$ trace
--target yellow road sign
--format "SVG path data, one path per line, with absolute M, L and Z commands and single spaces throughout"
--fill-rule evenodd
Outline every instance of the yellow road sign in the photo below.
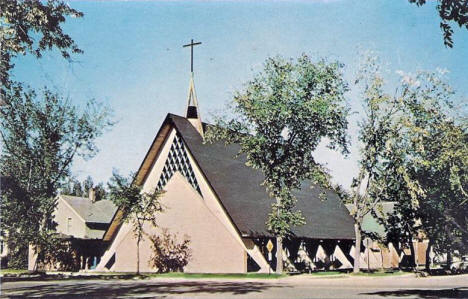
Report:
M 272 242 L 271 239 L 270 239 L 267 244 L 266 246 L 269 253 L 270 252 L 271 252 L 273 248 L 274 247 Z

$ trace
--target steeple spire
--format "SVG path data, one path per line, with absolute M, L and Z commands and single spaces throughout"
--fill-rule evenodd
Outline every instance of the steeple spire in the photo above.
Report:
M 191 123 L 195 127 L 202 137 L 204 136 L 203 128 L 196 94 L 194 83 L 193 60 L 193 47 L 202 43 L 200 42 L 195 42 L 194 44 L 193 38 L 190 44 L 184 45 L 183 47 L 191 47 L 191 75 L 189 85 L 187 104 L 186 117 Z
M 202 136 L 204 135 L 202 123 L 198 105 L 198 102 L 195 89 L 194 82 L 194 77 L 193 73 L 191 73 L 190 82 L 189 81 L 188 99 L 187 104 L 186 117 L 192 124 Z

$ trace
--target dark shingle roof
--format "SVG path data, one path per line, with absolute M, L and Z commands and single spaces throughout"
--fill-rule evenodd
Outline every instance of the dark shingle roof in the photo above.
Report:
M 262 173 L 245 165 L 245 156 L 236 157 L 239 151 L 239 145 L 234 144 L 226 146 L 221 142 L 210 144 L 204 144 L 201 136 L 187 119 L 172 114 L 168 114 L 166 121 L 170 121 L 181 135 L 189 150 L 234 223 L 243 236 L 270 236 L 265 223 L 271 210 L 272 199 L 268 197 L 265 188 L 260 185 L 263 180 Z M 306 220 L 306 224 L 293 229 L 293 233 L 298 237 L 325 239 L 354 239 L 353 220 L 335 192 L 318 187 L 310 188 L 310 184 L 304 183 L 301 189 L 295 195 L 298 200 L 297 207 L 302 213 Z M 318 196 L 324 190 L 326 194 L 326 200 L 322 201 Z
M 117 208 L 111 201 L 107 200 L 103 200 L 97 201 L 93 203 L 89 198 L 66 195 L 59 195 L 88 223 L 110 223 L 117 209 Z

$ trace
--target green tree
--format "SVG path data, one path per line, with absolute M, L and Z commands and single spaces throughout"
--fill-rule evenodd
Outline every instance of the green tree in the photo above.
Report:
M 358 79 L 364 84 L 365 121 L 361 123 L 360 140 L 363 144 L 360 163 L 361 170 L 354 184 L 355 190 L 354 195 L 355 209 L 352 213 L 358 229 L 363 217 L 374 209 L 379 201 L 392 200 L 397 202 L 395 210 L 386 223 L 387 233 L 387 240 L 410 248 L 412 255 L 409 266 L 416 267 L 414 240 L 424 237 L 429 239 L 428 254 L 432 247 L 438 252 L 451 252 L 455 249 L 466 253 L 468 198 L 466 194 L 468 165 L 466 106 L 454 108 L 453 90 L 444 80 L 442 71 L 432 72 L 419 72 L 415 75 L 401 73 L 401 80 L 392 97 L 384 91 L 384 81 L 375 58 L 368 58 L 363 72 L 364 76 Z M 360 270 L 356 266 L 359 262 L 356 255 L 355 272 Z M 360 246 L 356 235 L 356 247 Z
M 105 199 L 107 196 L 107 192 L 102 182 L 101 182 L 94 187 L 95 191 L 96 201 Z
M 123 214 L 121 220 L 132 225 L 134 235 L 137 241 L 137 253 L 136 272 L 139 273 L 140 265 L 140 243 L 145 234 L 145 225 L 149 224 L 155 227 L 157 226 L 156 220 L 158 215 L 163 209 L 159 201 L 161 195 L 161 191 L 155 190 L 151 192 L 147 192 L 143 191 L 141 186 L 133 185 L 133 176 L 127 178 L 120 175 L 114 171 L 113 176 L 108 184 L 109 192 L 109 198 L 119 207 L 119 211 Z
M 58 49 L 64 58 L 69 59 L 71 53 L 82 53 L 70 36 L 63 32 L 62 26 L 67 17 L 82 17 L 83 13 L 71 8 L 66 2 L 55 0 L 50 0 L 46 2 L 37 0 L 30 0 L 26 1 L 18 0 L 2 0 L 0 3 L 0 51 L 1 55 L 0 66 L 0 82 L 2 86 L 7 86 L 10 84 L 9 73 L 14 66 L 12 60 L 19 55 L 25 55 L 29 53 L 40 59 L 44 50 Z
M 82 186 L 83 186 L 82 195 L 84 197 L 88 197 L 90 188 L 91 189 L 94 185 L 93 178 L 92 180 L 91 176 L 87 176 L 85 180 L 83 181 Z
M 360 261 L 362 234 L 362 224 L 364 217 L 368 214 L 373 212 L 382 198 L 382 190 L 381 186 L 383 178 L 382 166 L 389 141 L 397 131 L 394 126 L 398 109 L 397 102 L 383 91 L 383 80 L 378 59 L 375 55 L 367 54 L 364 58 L 356 83 L 363 85 L 363 117 L 359 124 L 360 128 L 358 137 L 361 144 L 358 175 L 353 180 L 353 192 L 351 196 L 353 207 L 351 214 L 354 220 L 355 239 L 355 245 L 353 271 L 355 273 L 360 271 Z
M 271 198 L 275 199 L 267 224 L 268 229 L 277 236 L 277 261 L 276 272 L 283 272 L 282 239 L 289 235 L 293 226 L 305 223 L 300 211 L 294 209 L 296 200 L 293 194 L 294 190 L 300 188 L 300 183 L 307 179 L 325 186 L 329 179 L 324 169 L 313 157 L 313 152 L 325 137 L 329 142 L 328 147 L 347 152 L 347 138 L 346 133 L 348 111 L 344 95 L 349 90 L 342 76 L 342 63 L 322 61 L 313 62 L 305 53 L 295 61 L 279 57 L 266 59 L 264 70 L 247 83 L 242 91 L 235 93 L 232 104 L 231 115 L 217 117 L 215 126 L 209 128 L 205 138 L 208 142 L 222 140 L 227 143 L 236 143 L 240 145 L 240 153 L 246 156 L 248 166 L 261 171 L 264 175 L 263 184 Z
M 0 107 L 0 132 L 3 148 L 0 158 L 0 175 L 10 178 L 11 182 L 8 189 L 3 189 L 1 199 L 2 225 L 9 233 L 8 239 L 17 244 L 22 244 L 25 250 L 30 242 L 34 245 L 36 252 L 40 251 L 41 245 L 47 243 L 52 237 L 53 231 L 51 225 L 53 212 L 56 206 L 56 192 L 70 175 L 70 168 L 75 157 L 79 156 L 87 159 L 93 157 L 98 150 L 94 142 L 110 124 L 108 110 L 98 105 L 94 101 L 90 101 L 82 111 L 70 105 L 69 101 L 46 89 L 39 96 L 33 90 L 24 90 L 22 85 L 15 83 L 5 90 L 4 104 Z
M 63 184 L 62 185 L 60 189 L 60 194 L 69 195 L 71 195 L 73 191 L 73 182 L 74 178 L 73 177 L 71 178 L 67 178 Z
M 450 253 L 456 250 L 467 253 L 468 221 L 468 195 L 466 191 L 468 186 L 468 127 L 466 121 L 466 106 L 454 107 L 454 91 L 445 80 L 442 72 L 419 72 L 415 75 L 403 74 L 400 97 L 402 105 L 402 128 L 388 152 L 389 167 L 386 173 L 395 173 L 387 181 L 386 192 L 397 199 L 394 227 L 405 233 L 401 234 L 407 236 L 407 240 L 412 246 L 412 239 L 423 233 L 429 241 L 428 252 L 432 247 L 439 253 L 445 252 Z M 429 270 L 429 259 L 425 267 Z M 395 181 L 399 178 L 400 182 Z
M 453 31 L 451 23 L 455 23 L 460 27 L 465 27 L 468 31 L 468 1 L 464 0 L 437 0 L 437 4 L 436 8 L 438 12 L 441 19 L 440 26 L 443 32 L 444 44 L 448 47 L 453 47 L 453 38 L 452 40 Z M 427 0 L 407 0 L 411 3 L 414 3 L 419 6 L 426 4 Z
M 83 190 L 81 182 L 79 180 L 75 179 L 72 183 L 73 184 L 72 189 L 72 193 L 68 194 L 70 195 L 77 196 L 81 197 L 83 194 Z

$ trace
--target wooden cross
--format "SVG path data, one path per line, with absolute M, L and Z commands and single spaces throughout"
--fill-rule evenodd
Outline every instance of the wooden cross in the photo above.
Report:
M 195 44 L 193 39 L 191 39 L 191 43 L 189 44 L 183 45 L 183 47 L 191 47 L 191 71 L 193 74 L 193 47 L 197 45 L 199 45 L 202 43 L 200 42 L 195 42 Z

